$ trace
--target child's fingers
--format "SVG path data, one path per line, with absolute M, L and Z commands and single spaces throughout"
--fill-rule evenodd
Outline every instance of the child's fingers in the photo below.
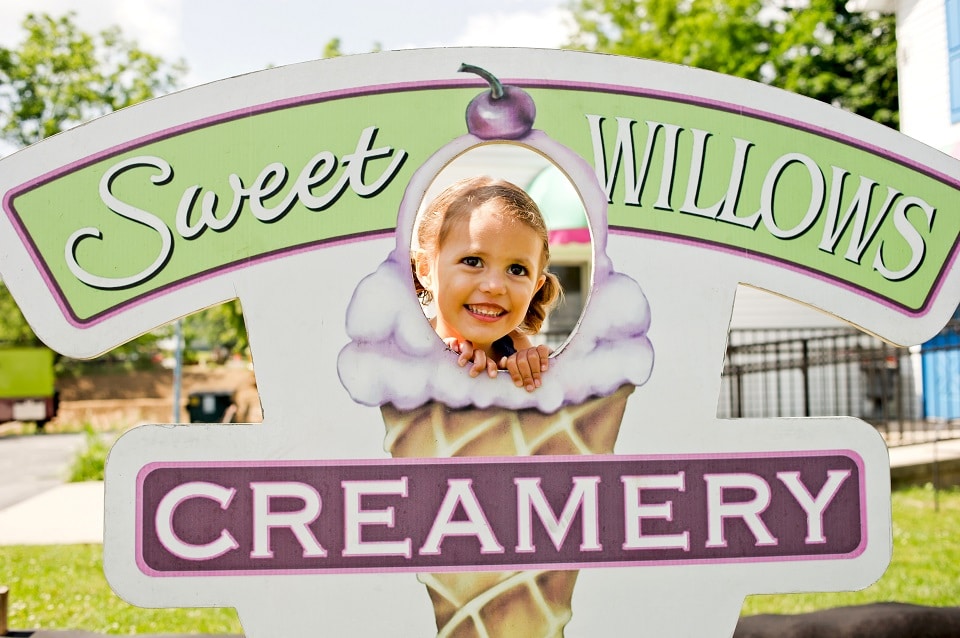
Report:
M 458 340 L 454 337 L 448 337 L 443 340 L 447 348 L 453 352 L 460 353 L 460 345 Z
M 454 350 L 459 353 L 458 364 L 460 367 L 464 367 L 473 359 L 474 351 L 472 344 L 468 341 L 462 341 L 455 340 L 456 344 Z
M 471 377 L 476 377 L 487 368 L 487 359 L 484 351 L 478 349 L 473 352 L 473 364 L 470 369 L 469 373 Z
M 549 357 L 551 353 L 551 349 L 547 346 L 542 344 L 537 347 L 537 351 L 539 355 L 540 363 L 540 370 L 543 372 L 547 371 L 549 367 Z
M 512 355 L 508 363 L 508 369 L 514 382 L 517 387 L 523 387 L 528 391 L 532 391 L 537 387 L 537 383 L 534 377 L 529 358 L 531 352 L 536 352 L 532 350 Z M 539 374 L 539 365 L 538 367 L 538 376 Z
M 512 382 L 518 387 L 523 387 L 523 381 L 519 370 L 517 361 L 518 356 L 515 354 L 504 358 L 501 364 L 501 368 L 506 369 L 510 375 Z
M 524 385 L 528 391 L 532 391 L 541 385 L 541 375 L 542 367 L 540 355 L 538 349 L 529 349 L 524 355 L 519 363 L 520 371 L 524 379 Z

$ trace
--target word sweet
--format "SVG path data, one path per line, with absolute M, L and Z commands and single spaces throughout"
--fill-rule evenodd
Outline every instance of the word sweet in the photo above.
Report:
M 372 148 L 378 129 L 372 125 L 361 132 L 354 152 L 343 156 L 340 160 L 328 149 L 317 153 L 300 170 L 298 176 L 284 195 L 280 193 L 287 183 L 289 172 L 284 164 L 277 162 L 266 165 L 248 187 L 236 173 L 226 178 L 233 196 L 228 209 L 221 210 L 218 194 L 197 184 L 184 189 L 175 216 L 175 230 L 184 240 L 194 240 L 207 230 L 224 233 L 235 224 L 246 203 L 252 216 L 264 224 L 279 221 L 299 202 L 308 210 L 321 211 L 333 205 L 349 188 L 360 197 L 372 197 L 386 187 L 398 172 L 407 156 L 406 151 L 389 147 Z M 87 238 L 105 239 L 99 227 L 86 227 L 73 232 L 67 240 L 64 255 L 71 273 L 83 283 L 98 289 L 123 289 L 145 282 L 161 271 L 171 258 L 174 247 L 173 231 L 160 215 L 147 211 L 121 199 L 114 194 L 114 183 L 135 169 L 150 168 L 156 171 L 148 180 L 154 186 L 162 187 L 173 180 L 174 169 L 169 162 L 157 156 L 138 156 L 117 162 L 103 174 L 99 186 L 99 197 L 108 209 L 122 218 L 152 229 L 160 238 L 160 249 L 152 263 L 141 271 L 123 276 L 102 276 L 89 271 L 77 260 L 78 245 Z M 371 182 L 366 181 L 368 166 L 374 159 L 391 157 L 392 161 Z M 313 192 L 332 178 L 338 168 L 342 168 L 339 179 L 320 195 Z M 268 201 L 279 197 L 279 201 L 271 205 Z M 195 210 L 199 199 L 199 211 Z
M 715 139 L 712 152 L 708 150 L 708 141 L 715 135 L 705 130 L 649 120 L 642 125 L 630 118 L 617 117 L 612 145 L 609 139 L 611 126 L 603 127 L 605 116 L 587 114 L 594 152 L 594 169 L 612 204 L 618 175 L 622 176 L 623 205 L 644 207 L 644 195 L 651 195 L 653 209 L 696 216 L 754 231 L 761 225 L 772 237 L 788 241 L 812 232 L 819 232 L 818 250 L 828 255 L 841 254 L 845 260 L 859 266 L 864 260 L 886 280 L 899 281 L 911 277 L 923 263 L 928 235 L 933 229 L 935 208 L 919 197 L 907 195 L 891 185 L 884 187 L 865 175 L 855 176 L 844 167 L 833 165 L 825 172 L 812 157 L 798 152 L 784 153 L 767 163 L 751 159 L 750 151 L 758 146 L 754 141 L 735 137 L 730 140 Z M 700 202 L 704 174 L 714 168 L 713 181 L 728 185 L 720 198 L 707 204 Z M 749 200 L 744 195 L 745 185 L 750 179 L 759 183 L 759 194 Z M 645 142 L 639 147 L 636 138 L 644 134 L 635 128 L 646 127 Z M 681 165 L 679 158 L 688 156 L 689 165 Z M 660 181 L 647 180 L 654 171 Z M 686 170 L 687 179 L 676 180 Z M 604 149 L 612 149 L 608 158 Z
M 151 465 L 140 474 L 137 506 L 143 523 L 138 532 L 138 562 L 147 574 L 301 571 L 321 572 L 380 571 L 606 566 L 667 561 L 793 560 L 858 555 L 863 541 L 861 470 L 858 457 L 810 453 L 763 458 L 724 456 L 713 458 L 605 457 L 513 458 L 452 463 L 442 460 L 343 463 Z

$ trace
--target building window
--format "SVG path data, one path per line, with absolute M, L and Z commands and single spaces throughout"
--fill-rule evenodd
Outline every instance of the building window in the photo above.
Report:
M 950 87 L 951 120 L 954 124 L 960 122 L 960 0 L 946 0 L 946 14 Z

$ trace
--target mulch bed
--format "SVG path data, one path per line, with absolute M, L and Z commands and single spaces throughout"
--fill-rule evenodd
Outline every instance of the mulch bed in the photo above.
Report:
M 796 615 L 779 615 L 765 614 L 740 618 L 733 638 L 955 638 L 960 636 L 960 607 L 932 607 L 890 602 L 837 608 Z

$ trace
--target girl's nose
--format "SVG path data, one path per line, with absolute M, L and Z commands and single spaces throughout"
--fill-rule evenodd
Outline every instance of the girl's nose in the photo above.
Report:
M 506 289 L 503 277 L 497 274 L 491 273 L 482 279 L 480 289 L 484 292 L 491 294 L 502 294 Z

